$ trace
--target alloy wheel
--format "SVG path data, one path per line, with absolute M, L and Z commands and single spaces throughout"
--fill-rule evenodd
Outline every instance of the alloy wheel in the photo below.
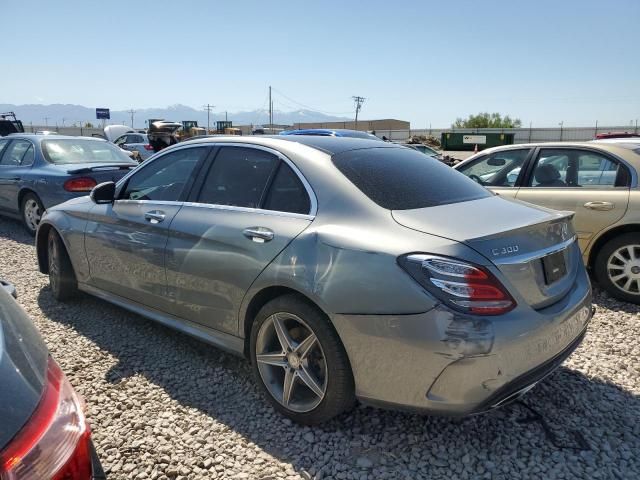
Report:
M 37 230 L 39 224 L 41 219 L 42 212 L 40 211 L 40 207 L 37 201 L 33 198 L 28 198 L 24 204 L 24 218 L 28 228 L 34 231 Z
M 326 359 L 321 345 L 312 329 L 299 317 L 293 314 L 281 312 L 273 314 L 264 321 L 258 333 L 256 345 L 256 361 L 261 378 L 272 397 L 287 409 L 297 412 L 308 412 L 316 408 L 322 401 L 326 394 L 328 375 Z
M 612 253 L 608 259 L 606 267 L 609 278 L 614 285 L 625 293 L 633 295 L 640 295 L 640 245 L 635 244 L 631 245 L 626 245 L 619 248 Z

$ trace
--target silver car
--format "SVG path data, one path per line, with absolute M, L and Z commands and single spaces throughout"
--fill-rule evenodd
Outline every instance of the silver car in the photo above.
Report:
M 447 166 L 416 151 L 388 143 L 359 139 L 310 136 L 220 137 L 199 139 L 167 148 L 118 182 L 100 184 L 87 196 L 48 209 L 40 224 L 36 241 L 40 271 L 49 274 L 53 295 L 63 301 L 81 290 L 250 359 L 257 382 L 277 410 L 296 421 L 308 424 L 323 422 L 350 408 L 356 400 L 372 405 L 454 415 L 472 414 L 500 406 L 524 393 L 563 362 L 581 342 L 591 315 L 591 293 L 570 215 L 501 198 Z
M 123 149 L 132 152 L 137 152 L 141 161 L 144 161 L 154 154 L 154 150 L 150 144 L 147 134 L 135 132 L 131 132 L 119 136 L 113 143 Z

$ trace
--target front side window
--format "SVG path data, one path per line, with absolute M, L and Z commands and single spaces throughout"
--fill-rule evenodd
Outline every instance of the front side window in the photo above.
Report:
M 480 184 L 485 186 L 502 187 L 513 187 L 517 180 L 525 160 L 529 153 L 530 149 L 516 149 L 514 150 L 505 150 L 481 157 L 459 168 L 458 171 Z
M 78 138 L 76 139 L 50 139 L 41 141 L 43 154 L 46 160 L 51 163 L 59 164 L 100 163 L 118 163 L 125 162 L 130 163 L 131 159 L 118 148 L 109 142 Z
M 416 209 L 486 198 L 492 195 L 489 191 L 460 173 L 438 161 L 412 149 L 387 147 L 352 150 L 332 156 L 332 161 L 339 171 L 370 199 L 381 207 L 391 210 L 399 210 Z
M 268 210 L 293 213 L 306 214 L 310 214 L 311 204 L 310 199 L 306 189 L 299 178 L 295 173 L 285 162 L 281 162 L 277 172 L 270 187 L 265 200 L 263 208 Z
M 558 149 L 541 149 L 534 171 L 529 181 L 529 185 L 535 187 L 573 187 L 612 188 L 616 186 L 626 186 L 628 177 L 626 168 L 613 160 L 597 152 L 584 150 Z
M 30 166 L 33 162 L 33 146 L 30 141 L 22 140 L 15 140 L 7 147 L 1 160 L 0 165 L 7 166 L 21 166 L 19 165 Z
M 206 177 L 197 201 L 203 203 L 253 208 L 258 208 L 264 193 L 268 181 L 280 161 L 278 157 L 268 152 L 254 148 L 236 147 L 222 147 L 216 157 Z
M 127 180 L 125 188 L 119 198 L 127 200 L 174 201 L 181 200 L 190 182 L 193 173 L 200 159 L 206 154 L 207 148 L 203 147 L 183 149 L 168 153 L 154 160 L 136 172 Z
M 10 140 L 6 139 L 2 140 L 0 140 L 0 159 L 2 158 L 3 152 L 8 144 Z

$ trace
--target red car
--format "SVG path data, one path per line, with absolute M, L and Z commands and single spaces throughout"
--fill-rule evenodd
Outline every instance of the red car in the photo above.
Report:
M 601 133 L 596 135 L 596 139 L 602 139 L 623 138 L 640 138 L 640 134 L 627 132 L 608 132 L 606 133 Z
M 105 476 L 91 441 L 91 433 L 83 412 L 83 403 L 55 361 L 50 355 L 39 333 L 26 314 L 14 299 L 16 289 L 0 280 L 0 480 L 101 480 Z

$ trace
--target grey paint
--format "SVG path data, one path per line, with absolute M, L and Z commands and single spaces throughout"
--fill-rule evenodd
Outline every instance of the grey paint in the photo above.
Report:
M 42 395 L 45 380 L 48 352 L 41 337 L 31 321 L 17 303 L 4 289 L 0 289 L 0 451 L 24 425 L 33 413 Z
M 317 212 L 297 215 L 253 209 L 174 202 L 138 202 L 134 205 L 95 206 L 84 199 L 49 210 L 38 232 L 40 270 L 46 272 L 44 233 L 51 227 L 60 231 L 70 251 L 81 289 L 231 351 L 242 353 L 251 300 L 267 287 L 286 287 L 306 295 L 328 315 L 345 345 L 355 377 L 358 397 L 370 403 L 409 407 L 449 413 L 469 413 L 502 386 L 558 353 L 580 336 L 590 317 L 591 288 L 579 255 L 569 215 L 494 197 L 482 200 L 409 211 L 392 212 L 378 207 L 333 166 L 329 155 L 352 148 L 375 148 L 380 143 L 361 140 L 294 137 L 230 138 L 219 137 L 185 142 L 176 149 L 203 144 L 249 145 L 276 150 L 304 176 L 317 203 Z M 457 313 L 430 294 L 398 265 L 398 257 L 411 253 L 426 253 L 452 257 L 482 265 L 495 275 L 518 303 L 515 309 L 496 318 Z M 540 281 L 540 257 L 561 246 L 569 267 L 565 278 L 547 288 Z M 162 207 L 172 219 L 161 228 L 144 224 L 143 211 Z M 275 233 L 271 242 L 257 243 L 243 235 L 244 228 L 267 228 Z M 518 244 L 516 250 L 501 249 Z

